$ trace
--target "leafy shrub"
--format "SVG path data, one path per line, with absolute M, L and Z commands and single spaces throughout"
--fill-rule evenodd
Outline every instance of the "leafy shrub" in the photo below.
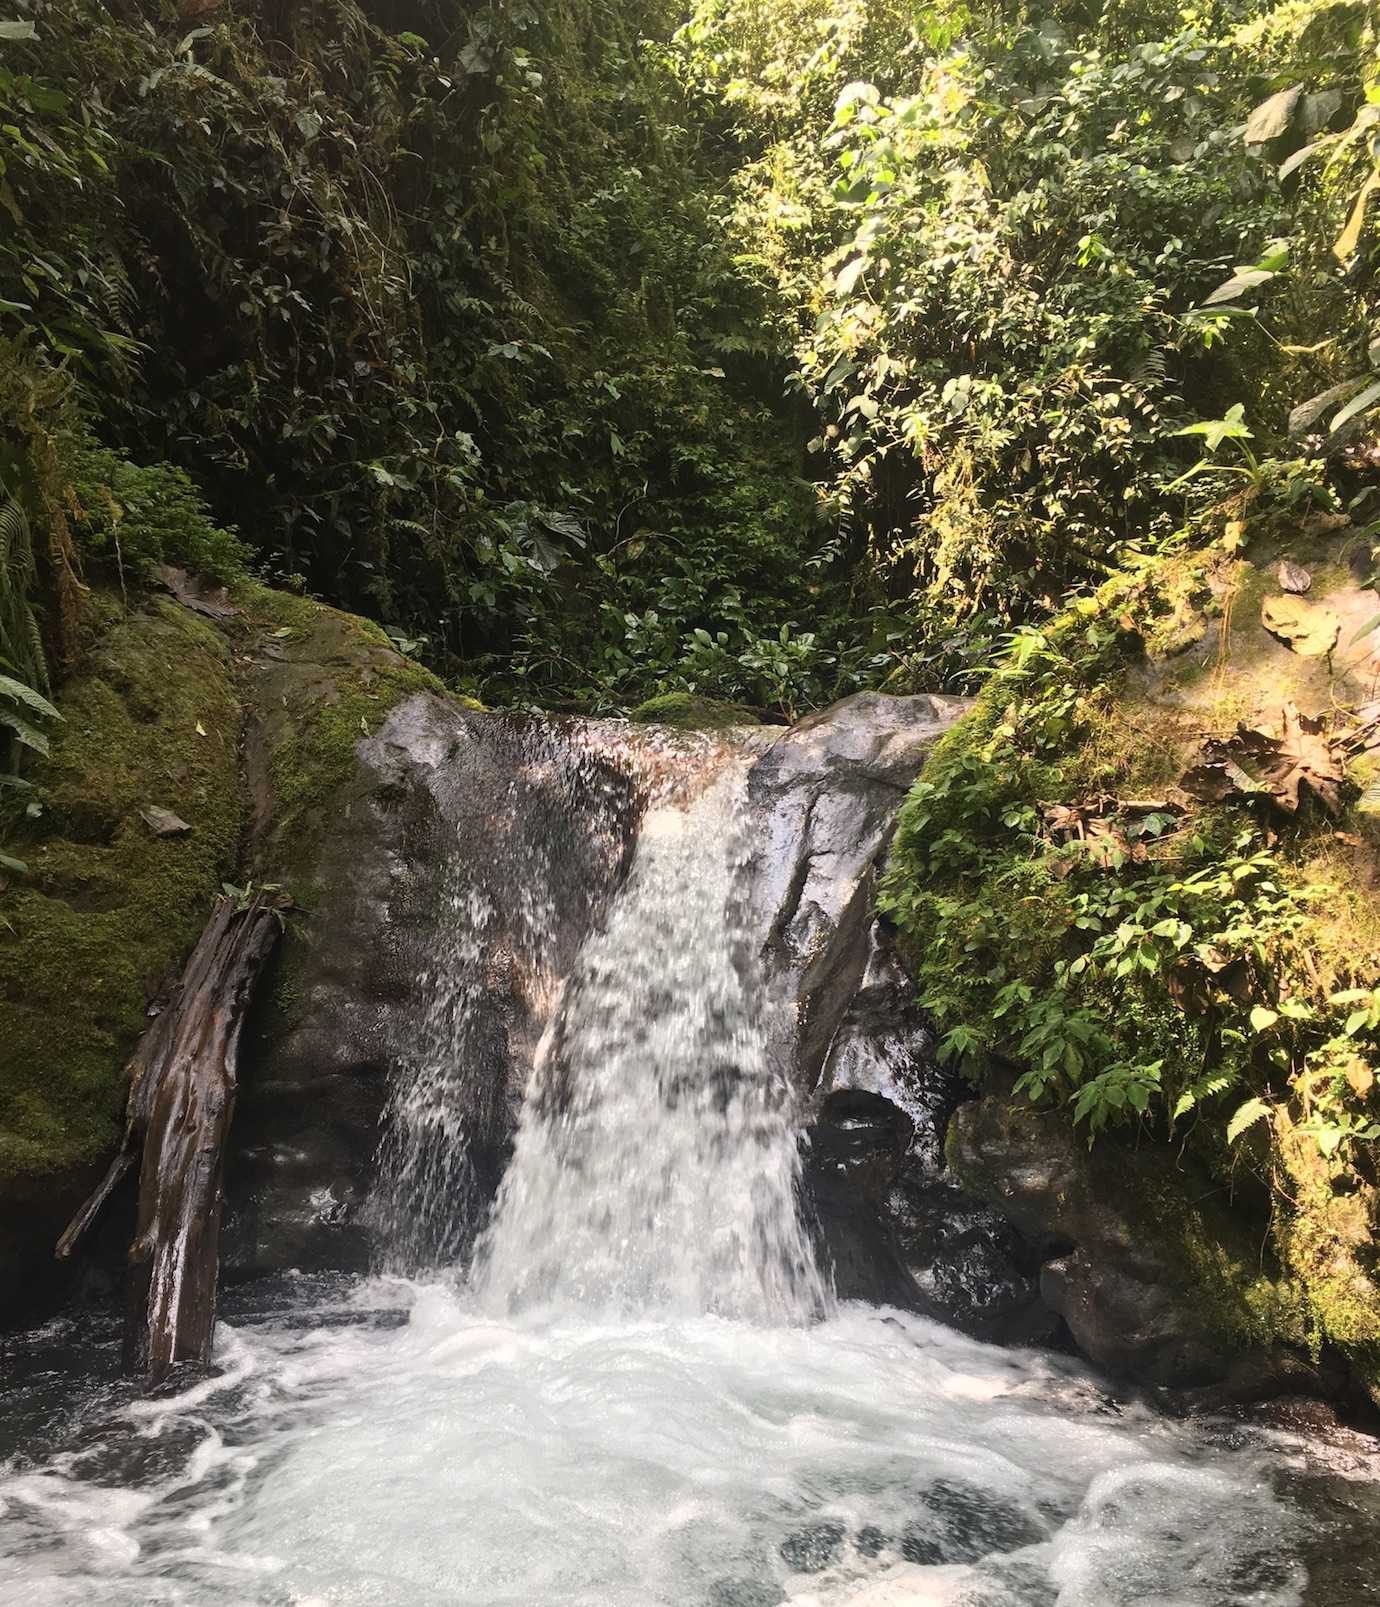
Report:
M 1300 872 L 1300 844 L 1282 843 L 1274 827 L 1219 806 L 1180 816 L 1166 806 L 1112 811 L 1103 833 L 1061 841 L 1048 827 L 1052 804 L 1078 811 L 1080 801 L 1137 786 L 1134 758 L 1099 746 L 1099 731 L 1125 721 L 1105 685 L 1127 661 L 1126 613 L 1164 613 L 1167 595 L 1154 577 L 1112 583 L 1049 630 L 1019 632 L 968 717 L 943 744 L 902 810 L 879 904 L 905 937 L 925 1005 L 941 1028 L 940 1054 L 966 1060 L 976 1075 L 994 1053 L 1023 1067 L 1017 1086 L 1035 1101 L 1060 1104 L 1093 1135 L 1109 1123 L 1143 1120 L 1162 1135 L 1193 1113 L 1220 1122 L 1228 1143 L 1276 1107 L 1301 1106 L 1324 1147 L 1371 1134 L 1367 1098 L 1373 1077 L 1356 1072 L 1380 1060 L 1380 1039 L 1371 1023 L 1377 955 L 1351 930 L 1327 953 L 1318 919 L 1340 892 Z
M 69 467 L 71 491 L 75 506 L 72 519 L 80 550 L 103 568 L 143 580 L 160 564 L 175 564 L 221 582 L 244 575 L 248 552 L 236 535 L 213 524 L 201 495 L 185 471 L 167 464 L 138 467 L 122 453 L 82 443 L 73 451 Z

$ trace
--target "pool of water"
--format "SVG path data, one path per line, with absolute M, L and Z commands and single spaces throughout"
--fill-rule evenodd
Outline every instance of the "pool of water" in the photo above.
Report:
M 766 1607 L 779 1602 L 867 1607 L 1284 1607 L 1362 1602 L 1380 1556 L 1375 1474 L 1363 1448 L 1320 1468 L 1303 1441 L 1222 1423 L 1183 1424 L 1111 1395 L 1095 1377 L 1064 1358 L 986 1347 L 914 1316 L 845 1305 L 823 1322 L 769 1325 L 706 1316 L 615 1320 L 551 1310 L 498 1321 L 455 1282 L 299 1280 L 231 1299 L 211 1372 L 183 1378 L 151 1399 L 120 1380 L 114 1324 L 68 1320 L 9 1344 L 0 1450 L 0 1599 L 30 1606 L 171 1603 L 290 1607 L 534 1607 Z

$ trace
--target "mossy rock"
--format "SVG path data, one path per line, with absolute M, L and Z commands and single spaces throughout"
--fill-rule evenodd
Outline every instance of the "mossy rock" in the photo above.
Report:
M 684 730 L 715 731 L 762 723 L 757 715 L 738 704 L 685 692 L 671 692 L 648 699 L 630 711 L 629 718 L 634 722 L 657 725 Z
M 1190 1388 L 1221 1384 L 1241 1374 L 1245 1358 L 1256 1382 L 1263 1369 L 1307 1389 L 1308 1319 L 1303 1291 L 1262 1251 L 1264 1198 L 1234 1199 L 1184 1152 L 1150 1144 L 1134 1147 L 1113 1136 L 1090 1149 L 1057 1112 L 1037 1110 L 1007 1090 L 961 1108 L 951 1125 L 946 1151 L 951 1172 L 967 1192 L 1001 1210 L 1033 1241 L 1056 1249 L 1041 1279 L 1046 1300 L 1067 1323 L 1082 1352 L 1115 1373 L 1151 1384 Z
M 955 1152 L 964 1185 L 997 1205 L 1026 1186 L 1029 1156 L 1069 1149 L 1080 1196 L 1103 1206 L 1100 1225 L 1089 1208 L 1074 1232 L 1055 1203 L 1025 1226 L 1075 1243 L 1048 1278 L 1085 1349 L 1107 1365 L 1145 1377 L 1209 1370 L 1210 1357 L 1345 1355 L 1356 1380 L 1380 1400 L 1380 1328 L 1376 1322 L 1380 1216 L 1368 1162 L 1341 1149 L 1320 1180 L 1300 1175 L 1301 1157 L 1320 1158 L 1318 1138 L 1283 1147 L 1280 1133 L 1312 1108 L 1322 1077 L 1302 1094 L 1268 1070 L 1252 1007 L 1305 1002 L 1312 1012 L 1279 1033 L 1299 1068 L 1343 1027 L 1338 997 L 1380 976 L 1375 758 L 1354 762 L 1339 799 L 1365 799 L 1350 819 L 1333 817 L 1308 796 L 1295 817 L 1267 820 L 1234 798 L 1208 803 L 1177 784 L 1201 758 L 1204 737 L 1230 738 L 1239 724 L 1277 728 L 1286 701 L 1319 714 L 1365 702 L 1374 653 L 1364 639 L 1380 601 L 1347 567 L 1342 535 L 1244 559 L 1219 550 L 1187 554 L 1110 583 L 1054 621 L 1031 657 L 990 675 L 970 713 L 940 743 L 901 814 L 881 894 L 924 997 L 986 1091 L 1000 1086 L 990 1067 L 1021 1057 L 1028 1023 L 1001 988 L 1021 985 L 1099 1038 L 1100 1048 L 1055 1085 L 1041 1112 L 1011 1098 L 1004 1137 L 992 1129 Z M 1243 931 L 1266 932 L 1276 898 L 1294 923 L 1272 940 L 1268 967 L 1248 958 L 1216 993 L 1208 963 L 1241 948 L 1213 946 L 1229 914 L 1179 898 L 1175 878 L 1235 875 L 1243 845 L 1269 859 L 1259 897 L 1243 888 Z M 1262 627 L 1261 600 L 1279 590 L 1276 566 L 1285 555 L 1310 567 L 1311 597 L 1334 609 L 1344 626 L 1334 660 L 1298 655 Z M 1108 863 L 1081 863 L 1047 826 L 1051 804 L 1127 826 L 1156 809 L 1176 811 L 1173 836 Z M 1202 908 L 1180 962 L 1119 972 L 1090 951 L 1117 924 Z M 1109 1066 L 1165 1072 L 1145 1114 L 1114 1115 L 1086 1155 L 1089 1128 L 1074 1131 L 1074 1097 Z M 1263 1095 L 1271 1121 L 1229 1145 L 1227 1124 L 1250 1095 Z M 1366 1111 L 1373 1046 L 1365 1033 L 1356 1035 L 1355 1108 Z M 1174 1113 L 1190 1082 L 1205 1082 Z
M 251 637 L 252 664 L 247 673 L 245 694 L 250 716 L 246 760 L 253 801 L 250 859 L 254 877 L 283 882 L 301 903 L 310 906 L 318 851 L 332 815 L 358 772 L 356 748 L 403 698 L 422 691 L 444 692 L 436 676 L 400 654 L 376 623 L 303 598 L 246 582 L 235 594 L 244 614 L 240 630 Z
M 123 1067 L 155 1001 L 197 936 L 223 880 L 234 868 L 244 812 L 239 766 L 240 712 L 227 641 L 215 628 L 170 601 L 160 600 L 118 619 L 57 699 L 64 721 L 54 729 L 51 757 L 33 772 L 43 813 L 9 846 L 28 863 L 28 873 L 11 876 L 0 900 L 0 1199 L 47 1198 L 73 1174 L 101 1159 L 118 1139 L 125 1094 Z M 178 836 L 158 836 L 140 815 L 146 806 L 171 810 L 191 828 Z

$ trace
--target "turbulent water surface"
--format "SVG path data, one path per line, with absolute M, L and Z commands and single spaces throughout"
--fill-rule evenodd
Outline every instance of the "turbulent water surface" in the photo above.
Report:
M 12 1344 L 0 1466 L 0 1600 L 40 1607 L 58 1603 L 374 1607 L 767 1607 L 771 1604 L 951 1604 L 957 1607 L 1280 1607 L 1343 1599 L 1308 1582 L 1318 1531 L 1288 1495 L 1302 1462 L 1299 1445 L 1222 1426 L 1183 1426 L 1111 1395 L 1071 1362 L 982 1346 L 914 1316 L 835 1303 L 797 1214 L 798 1148 L 789 1093 L 768 1072 L 759 1031 L 758 984 L 738 905 L 743 860 L 742 767 L 727 764 L 695 798 L 652 799 L 625 886 L 551 998 L 511 1162 L 484 1232 L 445 1220 L 474 1206 L 465 1157 L 470 941 L 493 906 L 464 887 L 450 901 L 457 932 L 438 971 L 437 1023 L 397 1092 L 380 1206 L 399 1226 L 401 1262 L 428 1245 L 446 1267 L 360 1280 L 297 1278 L 233 1294 L 220 1329 L 215 1370 L 150 1399 L 115 1378 L 116 1337 L 97 1319 L 69 1320 Z M 543 965 L 540 898 L 530 901 L 528 968 Z M 1376 1487 L 1360 1455 L 1347 1472 L 1358 1490 Z

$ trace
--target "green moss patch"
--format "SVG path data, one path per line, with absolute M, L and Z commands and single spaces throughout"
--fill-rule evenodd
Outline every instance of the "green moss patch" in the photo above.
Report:
M 250 758 L 257 830 L 251 853 L 257 875 L 283 881 L 300 902 L 310 904 L 316 858 L 329 818 L 359 774 L 356 748 L 405 697 L 422 692 L 445 693 L 436 676 L 395 651 L 382 629 L 371 622 L 303 598 L 247 583 L 237 593 L 252 662 L 246 671 L 246 697 L 254 714 Z
M 119 618 L 57 700 L 65 721 L 54 733 L 51 759 L 33 774 L 43 811 L 13 843 L 30 870 L 11 877 L 0 899 L 0 1193 L 24 1197 L 51 1177 L 98 1160 L 117 1138 L 125 1094 L 122 1069 L 155 999 L 195 940 L 221 883 L 234 867 L 243 814 L 239 769 L 240 715 L 227 642 L 214 628 L 171 602 L 161 601 Z M 183 835 L 158 837 L 139 814 L 147 805 L 170 809 L 191 828 Z
M 739 726 L 761 724 L 758 716 L 740 705 L 683 691 L 667 693 L 650 698 L 630 711 L 629 718 L 636 722 L 689 730 L 721 730 Z

